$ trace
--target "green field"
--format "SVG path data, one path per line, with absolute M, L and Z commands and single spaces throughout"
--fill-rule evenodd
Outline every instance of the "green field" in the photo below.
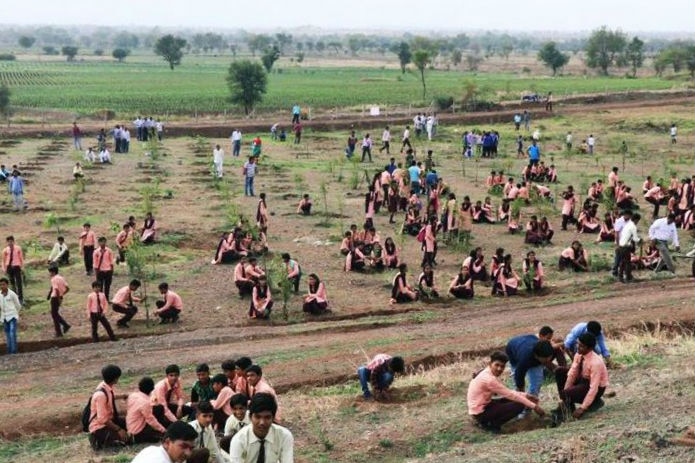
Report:
M 231 57 L 185 57 L 182 65 L 171 71 L 161 59 L 150 56 L 135 56 L 123 63 L 89 60 L 70 63 L 43 58 L 0 63 L 0 82 L 9 86 L 12 92 L 11 105 L 20 111 L 25 108 L 66 110 L 86 117 L 105 109 L 116 111 L 117 117 L 129 117 L 138 113 L 161 116 L 174 115 L 218 114 L 235 110 L 226 101 L 228 94 L 225 78 Z M 467 83 L 473 82 L 480 92 L 479 98 L 490 101 L 517 100 L 523 92 L 545 93 L 552 90 L 557 98 L 576 94 L 636 90 L 657 90 L 683 88 L 684 82 L 649 77 L 637 79 L 570 76 L 555 78 L 532 76 L 522 72 L 505 74 L 486 74 L 456 71 L 428 70 L 426 74 L 428 91 L 426 102 L 422 98 L 422 89 L 418 74 L 410 72 L 402 75 L 398 69 L 371 67 L 302 67 L 294 63 L 281 61 L 270 76 L 267 96 L 258 109 L 264 111 L 290 108 L 295 101 L 308 108 L 358 107 L 364 105 L 426 106 L 435 96 L 451 96 L 459 100 Z

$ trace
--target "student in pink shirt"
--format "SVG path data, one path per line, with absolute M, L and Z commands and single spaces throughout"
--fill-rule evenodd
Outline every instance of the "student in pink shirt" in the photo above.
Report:
M 117 264 L 126 262 L 126 252 L 128 247 L 132 245 L 133 239 L 132 231 L 129 223 L 125 223 L 122 228 L 122 231 L 117 234 L 116 239 L 116 243 L 118 252 L 118 256 L 116 259 Z
M 170 291 L 167 282 L 162 282 L 158 287 L 163 300 L 157 300 L 156 303 L 157 309 L 153 312 L 160 317 L 160 324 L 170 323 L 176 323 L 178 320 L 183 307 L 182 299 L 179 295 L 172 291 Z
M 235 267 L 233 277 L 234 283 L 237 288 L 239 293 L 239 297 L 242 298 L 247 295 L 251 295 L 254 286 L 254 282 L 250 276 L 246 271 L 246 266 L 249 260 L 245 257 L 242 258 Z
M 304 296 L 303 312 L 312 314 L 313 315 L 319 315 L 327 311 L 328 303 L 325 285 L 314 272 L 308 276 L 308 294 Z
M 154 381 L 149 377 L 143 377 L 139 382 L 138 387 L 138 391 L 130 394 L 127 400 L 126 429 L 135 444 L 146 443 L 155 443 L 161 441 L 163 435 L 167 429 L 159 423 L 153 414 L 153 405 L 150 395 L 154 389 Z
M 574 193 L 573 186 L 569 185 L 566 191 L 562 193 L 563 202 L 562 209 L 561 214 L 562 212 L 562 230 L 567 231 L 567 224 L 576 224 L 577 222 L 574 216 L 574 212 L 577 199 Z
M 407 266 L 405 263 L 401 263 L 398 267 L 399 273 L 394 277 L 390 304 L 411 302 L 418 300 L 419 296 L 417 291 L 407 284 Z
M 429 217 L 429 219 L 425 227 L 424 241 L 423 246 L 424 252 L 421 265 L 423 266 L 426 264 L 435 265 L 436 251 L 436 235 L 435 235 L 437 220 L 436 216 Z
M 468 412 L 482 428 L 494 433 L 501 433 L 501 426 L 521 413 L 526 408 L 532 409 L 540 416 L 544 416 L 545 412 L 538 404 L 538 399 L 532 395 L 518 391 L 514 391 L 506 387 L 500 379 L 508 361 L 507 355 L 502 352 L 496 351 L 491 354 L 488 366 L 477 374 L 469 384 L 467 395 Z M 493 396 L 500 396 L 497 400 Z
M 165 371 L 166 377 L 155 384 L 154 388 L 151 394 L 151 398 L 153 405 L 153 412 L 159 423 L 166 427 L 180 419 L 184 416 L 188 416 L 192 411 L 191 407 L 184 405 L 184 398 L 183 389 L 180 380 L 180 367 L 174 363 L 166 367 Z
M 83 223 L 83 231 L 79 238 L 79 243 L 80 251 L 83 256 L 86 274 L 90 276 L 93 272 L 93 254 L 96 244 L 96 235 L 91 229 L 90 223 Z
M 222 431 L 228 418 L 232 415 L 232 410 L 230 400 L 234 393 L 233 389 L 228 384 L 228 379 L 226 375 L 221 373 L 214 376 L 211 380 L 212 388 L 216 395 L 215 399 L 210 400 L 210 403 L 214 409 L 213 424 L 217 431 Z
M 86 305 L 87 316 L 91 324 L 91 334 L 93 342 L 99 342 L 98 332 L 97 331 L 99 322 L 105 329 L 111 341 L 115 341 L 117 340 L 109 322 L 105 315 L 108 308 L 108 302 L 106 296 L 101 291 L 101 284 L 97 281 L 92 282 L 92 292 L 88 295 Z
M 522 264 L 522 272 L 524 281 L 527 291 L 537 291 L 542 289 L 544 278 L 544 272 L 542 263 L 537 259 L 534 251 L 529 251 Z
M 106 238 L 101 236 L 98 240 L 98 246 L 93 255 L 93 261 L 96 272 L 96 281 L 100 283 L 101 289 L 105 293 L 106 299 L 110 299 L 110 288 L 112 283 L 115 259 L 112 250 L 106 246 Z
M 8 236 L 6 239 L 7 244 L 2 253 L 2 266 L 3 272 L 5 272 L 10 283 L 11 288 L 17 295 L 21 304 L 23 304 L 23 285 L 22 270 L 24 263 L 22 248 L 15 244 L 14 236 Z
M 585 272 L 589 271 L 588 263 L 589 259 L 588 252 L 579 241 L 574 240 L 570 246 L 562 251 L 559 261 L 559 271 L 570 268 L 577 272 Z
M 255 285 L 252 291 L 252 296 L 249 311 L 249 317 L 254 318 L 269 319 L 273 305 L 272 295 L 266 277 L 262 276 Z
M 275 399 L 277 404 L 277 411 L 274 418 L 275 423 L 281 423 L 281 407 L 276 392 L 263 376 L 262 368 L 258 365 L 250 365 L 245 371 L 250 393 L 249 398 L 250 400 L 255 394 L 264 393 L 272 395 Z
M 587 332 L 579 336 L 577 347 L 577 352 L 568 371 L 567 367 L 558 367 L 555 371 L 555 377 L 560 397 L 562 401 L 560 405 L 552 414 L 554 424 L 558 423 L 570 412 L 575 419 L 581 418 L 587 411 L 591 412 L 601 408 L 604 404 L 601 398 L 609 384 L 607 368 L 603 358 L 593 351 L 596 344 L 596 338 L 592 334 Z M 574 404 L 581 404 L 576 408 Z
M 504 260 L 497 273 L 497 277 L 494 283 L 492 295 L 509 296 L 513 296 L 517 294 L 519 284 L 521 279 L 512 266 L 512 258 L 511 254 L 505 254 Z
M 57 266 L 49 266 L 48 272 L 49 270 L 51 289 L 47 298 L 50 302 L 51 314 L 54 325 L 56 337 L 61 337 L 68 332 L 71 327 L 59 313 L 60 308 L 64 295 L 68 293 L 69 288 L 64 278 L 58 274 L 59 270 Z
M 157 231 L 157 225 L 152 213 L 148 212 L 146 215 L 141 233 L 140 240 L 143 244 L 151 244 L 155 242 Z
M 115 365 L 108 365 L 101 369 L 102 381 L 97 387 L 90 400 L 89 434 L 89 440 L 93 449 L 97 450 L 105 447 L 124 446 L 128 439 L 125 420 L 120 417 L 115 403 L 115 399 L 125 399 L 125 395 L 115 395 L 114 387 L 118 382 L 122 373 L 121 369 Z
M 287 279 L 291 281 L 293 285 L 294 292 L 297 293 L 299 288 L 299 285 L 302 273 L 301 268 L 297 261 L 291 258 L 289 253 L 283 253 L 281 256 L 287 271 Z
M 124 315 L 121 319 L 117 321 L 117 326 L 123 328 L 128 328 L 128 322 L 134 317 L 138 310 L 134 303 L 143 301 L 145 299 L 134 295 L 133 292 L 138 290 L 141 285 L 140 281 L 136 279 L 132 279 L 128 285 L 121 288 L 117 291 L 114 297 L 111 301 L 113 311 Z

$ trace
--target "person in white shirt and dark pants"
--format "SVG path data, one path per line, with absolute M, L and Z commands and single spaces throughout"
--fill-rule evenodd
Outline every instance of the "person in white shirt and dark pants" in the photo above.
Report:
M 625 223 L 619 235 L 618 242 L 618 277 L 621 282 L 630 282 L 634 280 L 632 274 L 631 255 L 634 250 L 634 247 L 640 243 L 641 239 L 638 235 L 636 225 L 639 221 L 641 217 L 638 213 L 633 213 L 627 209 L 624 213 Z
M 663 263 L 669 271 L 675 273 L 675 268 L 668 248 L 669 242 L 673 245 L 676 251 L 680 251 L 680 247 L 677 230 L 675 223 L 675 215 L 671 213 L 666 217 L 655 220 L 649 228 L 649 237 L 658 250 Z M 656 271 L 660 270 L 661 265 L 656 267 Z

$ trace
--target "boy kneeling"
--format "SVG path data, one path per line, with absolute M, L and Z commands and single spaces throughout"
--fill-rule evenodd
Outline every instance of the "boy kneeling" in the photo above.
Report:
M 364 400 L 372 400 L 372 393 L 369 388 L 369 383 L 371 383 L 374 395 L 378 399 L 382 399 L 389 400 L 388 390 L 393 381 L 395 374 L 404 372 L 404 360 L 401 356 L 392 357 L 386 354 L 378 354 L 365 366 L 359 367 L 357 373 L 363 393 Z

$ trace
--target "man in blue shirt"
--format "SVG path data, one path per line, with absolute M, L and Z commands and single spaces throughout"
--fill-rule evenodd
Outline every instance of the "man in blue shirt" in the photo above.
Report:
M 426 174 L 425 181 L 428 190 L 428 194 L 432 189 L 436 188 L 439 179 L 436 170 L 432 169 Z
M 565 347 L 572 357 L 577 351 L 577 342 L 580 336 L 585 333 L 591 333 L 596 339 L 596 345 L 593 350 L 598 354 L 603 356 L 607 363 L 610 363 L 610 353 L 605 343 L 605 339 L 602 333 L 602 328 L 600 323 L 596 321 L 590 321 L 576 324 L 567 336 L 564 343 Z
M 300 119 L 301 110 L 299 105 L 295 104 L 292 109 L 292 124 L 299 123 Z
M 411 184 L 411 188 L 418 196 L 420 193 L 420 175 L 421 169 L 417 166 L 415 161 L 412 161 L 410 166 L 408 169 Z
M 529 162 L 531 165 L 535 165 L 539 163 L 540 157 L 540 149 L 537 145 L 537 141 L 536 140 L 532 140 L 532 144 L 529 146 L 527 150 L 529 158 Z
M 525 380 L 528 375 L 529 383 L 526 393 L 538 397 L 543 381 L 543 370 L 545 366 L 550 364 L 554 356 L 554 350 L 551 343 L 546 340 L 541 340 L 535 335 L 532 334 L 528 335 L 523 335 L 512 338 L 507 344 L 506 349 L 506 353 L 509 359 L 513 379 L 517 390 L 524 393 L 525 385 Z
M 390 173 L 388 174 L 393 175 L 393 173 L 397 168 L 396 162 L 394 157 L 390 158 L 390 163 L 384 168 Z
M 25 209 L 25 205 L 23 197 L 23 192 L 24 182 L 21 176 L 19 171 L 15 169 L 12 173 L 12 175 L 9 180 L 9 191 L 13 197 L 14 209 L 18 211 Z

